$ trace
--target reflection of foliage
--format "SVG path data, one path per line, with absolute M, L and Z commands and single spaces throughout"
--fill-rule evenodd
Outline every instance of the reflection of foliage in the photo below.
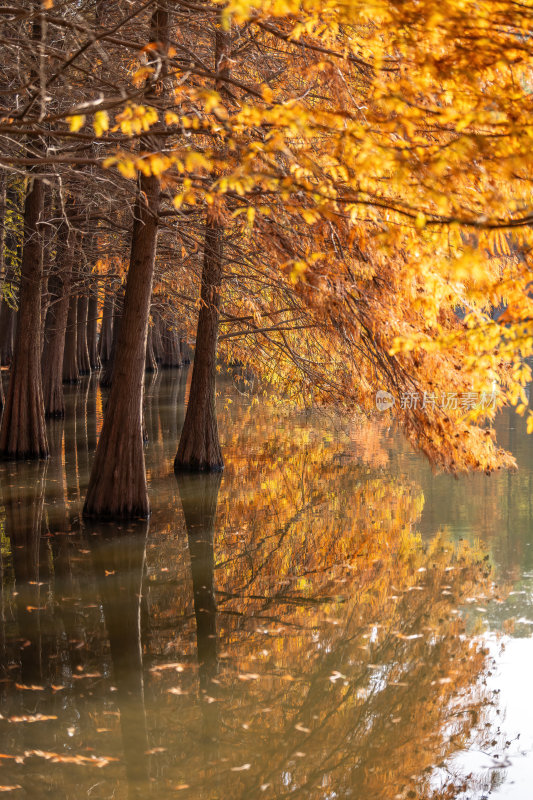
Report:
M 149 410 L 152 441 L 148 459 L 154 499 L 141 610 L 150 772 L 156 782 L 158 797 L 175 796 L 205 800 L 218 798 L 345 797 L 351 791 L 364 798 L 432 797 L 434 768 L 462 748 L 475 732 L 484 738 L 488 693 L 482 686 L 488 656 L 467 633 L 459 608 L 469 596 L 487 590 L 487 568 L 480 552 L 464 543 L 454 546 L 442 535 L 424 544 L 416 531 L 424 497 L 416 485 L 396 480 L 382 469 L 381 450 L 369 443 L 365 465 L 351 460 L 341 466 L 338 455 L 350 451 L 351 439 L 334 431 L 325 420 L 312 425 L 279 409 L 258 409 L 235 402 L 228 408 L 225 429 L 227 459 L 218 500 L 214 545 L 214 578 L 218 661 L 205 691 L 200 690 L 190 559 L 177 483 L 167 475 L 173 452 L 163 433 L 176 422 L 164 400 Z M 58 718 L 24 724 L 37 732 L 30 747 L 20 725 L 0 720 L 6 755 L 21 756 L 22 766 L 5 759 L 6 782 L 30 787 L 42 780 L 68 797 L 78 797 L 97 781 L 85 760 L 93 755 L 106 760 L 91 797 L 126 796 L 123 763 L 128 758 L 120 733 L 116 684 L 121 681 L 111 657 L 97 586 L 122 586 L 117 563 L 102 565 L 97 576 L 84 534 L 67 535 L 50 524 L 51 540 L 40 552 L 39 596 L 44 689 L 9 689 L 0 712 L 7 718 L 31 713 Z M 17 612 L 10 585 L 6 585 L 8 659 L 13 683 L 20 681 Z M 81 758 L 72 779 L 53 759 L 35 756 L 36 750 Z M 53 457 L 48 468 L 50 498 L 60 503 Z M 452 781 L 457 789 L 465 776 Z

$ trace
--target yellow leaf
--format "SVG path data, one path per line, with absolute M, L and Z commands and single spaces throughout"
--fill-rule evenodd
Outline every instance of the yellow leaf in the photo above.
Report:
M 85 115 L 74 115 L 72 116 L 68 116 L 66 119 L 69 124 L 70 132 L 78 132 L 83 126 L 85 122 Z
M 94 114 L 93 126 L 96 136 L 101 137 L 103 133 L 109 129 L 109 119 L 107 111 L 102 110 L 98 111 Z

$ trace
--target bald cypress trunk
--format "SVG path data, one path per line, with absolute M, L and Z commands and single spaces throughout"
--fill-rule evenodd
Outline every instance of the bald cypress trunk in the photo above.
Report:
M 164 356 L 164 351 L 162 337 L 162 320 L 161 315 L 158 309 L 154 307 L 152 314 L 152 319 L 153 323 L 152 330 L 152 343 L 155 359 L 157 364 L 161 364 Z
M 34 178 L 30 183 L 24 210 L 24 239 L 21 269 L 20 302 L 20 315 L 9 385 L 0 433 L 0 458 L 41 458 L 49 456 L 46 434 L 43 397 L 41 383 L 41 301 L 42 255 L 41 238 L 39 229 L 43 211 L 43 185 L 40 179 Z
M 100 367 L 100 360 L 98 352 L 98 339 L 97 335 L 98 315 L 98 294 L 95 286 L 89 296 L 87 327 L 87 342 L 89 357 L 90 370 L 98 370 Z
M 155 175 L 146 175 L 141 173 L 138 180 L 138 189 L 135 206 L 130 259 L 124 299 L 124 305 L 118 337 L 111 389 L 105 413 L 103 425 L 92 468 L 84 509 L 84 516 L 104 518 L 123 518 L 148 517 L 149 507 L 143 446 L 143 421 L 142 416 L 146 345 L 157 242 L 160 195 L 160 179 Z M 163 52 L 168 42 L 168 12 L 162 3 L 157 2 L 151 18 L 150 37 Z M 160 146 L 160 141 L 148 134 L 140 142 L 141 151 L 156 151 Z M 146 99 L 150 100 L 157 88 L 147 86 Z M 165 77 L 165 58 L 162 59 L 161 78 Z M 164 91 L 161 83 L 157 90 Z
M 80 375 L 85 375 L 90 374 L 91 370 L 87 338 L 87 327 L 89 300 L 88 294 L 84 291 L 78 298 L 77 313 L 77 358 L 78 368 Z
M 117 344 L 120 333 L 120 329 L 123 309 L 124 297 L 124 290 L 122 286 L 114 300 L 114 306 L 111 347 L 108 360 L 105 362 L 104 367 L 100 376 L 100 386 L 103 388 L 109 388 L 112 384 L 116 355 Z
M 195 355 L 187 411 L 174 464 L 174 470 L 215 471 L 223 469 L 223 460 L 219 440 L 215 403 L 216 363 L 220 295 L 222 276 L 222 261 L 223 229 L 218 223 L 207 221 L 206 228 L 201 290 L 201 298 L 202 302 L 198 317 Z
M 223 251 L 224 229 L 218 218 L 208 209 L 205 229 L 203 265 L 201 283 L 201 304 L 198 317 L 194 363 L 186 415 L 174 464 L 175 471 L 218 471 L 224 467 L 219 438 L 215 402 L 216 366 L 220 297 L 223 269 Z M 225 31 L 219 21 L 215 35 L 215 64 L 217 75 L 214 88 L 222 94 L 225 89 L 225 81 L 230 77 L 229 60 L 231 45 L 231 35 Z
M 63 417 L 65 412 L 64 405 L 63 382 L 63 363 L 68 311 L 69 307 L 69 292 L 73 261 L 74 233 L 69 227 L 67 221 L 62 221 L 58 230 L 57 253 L 57 269 L 55 274 L 50 277 L 48 287 L 50 295 L 50 301 L 45 324 L 44 343 L 41 364 L 43 394 L 45 409 L 45 415 L 49 417 Z
M 113 318 L 115 299 L 114 293 L 109 290 L 106 290 L 104 298 L 103 310 L 99 344 L 99 354 L 101 363 L 104 367 L 109 360 L 111 353 L 113 330 Z
M 11 296 L 11 304 L 16 290 L 15 284 L 17 256 L 20 256 L 19 247 L 19 235 L 17 231 L 16 221 L 18 217 L 19 195 L 13 183 L 8 183 L 5 192 L 5 199 L 3 207 L 3 224 L 4 228 L 3 247 L 3 266 L 5 271 L 4 288 Z M 6 301 L 3 295 L 0 304 L 0 366 L 9 366 L 12 360 L 16 329 L 16 309 Z
M 3 298 L 0 304 L 0 366 L 9 366 L 12 360 L 15 334 L 16 314 L 16 310 L 11 307 Z
M 78 366 L 77 343 L 77 318 L 78 300 L 77 295 L 72 294 L 69 299 L 67 322 L 65 337 L 65 341 L 63 367 L 63 383 L 74 384 L 80 382 L 80 376 Z
M 147 335 L 146 356 L 145 368 L 147 372 L 157 372 L 157 364 L 154 353 L 153 344 L 153 325 L 149 324 L 148 329 Z
M 163 337 L 163 353 L 162 366 L 165 368 L 173 368 L 182 366 L 182 362 L 179 335 L 178 331 L 173 327 L 169 325 L 165 325 Z
M 140 176 L 139 191 L 136 202 L 130 262 L 124 300 L 124 307 L 117 342 L 112 384 L 101 433 L 94 460 L 84 508 L 84 515 L 93 517 L 130 518 L 149 516 L 149 509 L 143 447 L 142 418 L 143 383 L 145 367 L 146 343 L 157 235 L 157 215 L 159 204 L 160 183 L 156 176 Z

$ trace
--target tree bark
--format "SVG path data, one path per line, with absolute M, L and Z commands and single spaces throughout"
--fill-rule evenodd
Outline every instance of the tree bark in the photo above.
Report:
M 163 336 L 163 352 L 162 367 L 167 368 L 174 368 L 182 366 L 182 362 L 179 337 L 178 331 L 174 328 L 165 324 Z
M 0 366 L 9 366 L 12 360 L 15 335 L 16 321 L 16 310 L 9 305 L 3 297 L 0 306 Z
M 152 330 L 152 343 L 154 352 L 154 356 L 157 364 L 162 364 L 164 353 L 162 338 L 162 320 L 161 315 L 158 309 L 153 307 L 152 318 L 153 323 Z
M 5 193 L 4 214 L 3 260 L 5 272 L 4 285 L 8 285 L 9 292 L 13 295 L 13 283 L 15 279 L 17 260 L 17 254 L 19 254 L 19 239 L 15 225 L 14 217 L 18 209 L 18 193 L 13 185 L 8 183 Z M 16 310 L 2 297 L 0 304 L 0 366 L 9 366 L 12 360 L 16 328 Z
M 145 368 L 147 372 L 152 372 L 152 373 L 157 371 L 157 364 L 154 353 L 153 344 L 153 325 L 149 323 L 147 335 L 146 356 Z
M 223 229 L 221 225 L 208 219 L 206 226 L 201 292 L 201 306 L 198 319 L 195 355 L 187 411 L 174 464 L 175 471 L 187 470 L 192 471 L 215 471 L 223 469 L 223 460 L 219 440 L 215 403 L 216 363 L 220 295 L 222 276 L 222 263 Z
M 113 319 L 115 300 L 115 296 L 110 290 L 106 290 L 104 298 L 102 322 L 100 331 L 99 350 L 100 360 L 103 367 L 107 363 L 110 357 L 113 337 Z
M 20 303 L 20 315 L 9 385 L 0 433 L 0 457 L 17 459 L 24 458 L 44 458 L 48 456 L 43 396 L 41 382 L 41 301 L 42 251 L 39 225 L 43 212 L 43 187 L 41 179 L 33 178 L 26 197 L 24 212 L 24 241 L 21 268 Z
M 124 301 L 124 291 L 122 286 L 114 299 L 112 334 L 111 346 L 109 356 L 105 363 L 104 368 L 100 376 L 100 386 L 103 388 L 109 388 L 112 384 L 116 355 L 117 343 L 120 335 L 120 331 Z
M 63 386 L 63 363 L 69 303 L 69 292 L 73 260 L 73 252 L 75 235 L 66 220 L 60 223 L 58 232 L 57 255 L 57 272 L 49 278 L 50 303 L 47 314 L 45 325 L 44 345 L 41 363 L 43 396 L 46 417 L 63 418 L 65 412 Z
M 98 352 L 98 339 L 97 335 L 98 315 L 98 294 L 96 285 L 91 292 L 89 298 L 87 326 L 87 341 L 89 356 L 89 363 L 91 371 L 100 369 L 100 360 Z
M 89 296 L 85 291 L 78 296 L 77 319 L 77 359 L 79 374 L 84 375 L 90 374 L 91 370 L 88 346 L 87 337 L 87 326 L 89 302 Z
M 80 380 L 80 376 L 78 367 L 77 348 L 77 317 L 78 299 L 76 294 L 72 294 L 69 299 L 67 323 L 65 334 L 64 359 L 63 362 L 63 382 L 69 384 L 77 384 Z
M 125 292 L 123 313 L 118 336 L 112 384 L 101 433 L 94 460 L 84 508 L 84 516 L 104 518 L 125 518 L 148 517 L 149 506 L 143 448 L 142 415 L 143 384 L 146 354 L 146 342 L 157 237 L 157 216 L 159 205 L 160 183 L 158 177 L 141 175 L 135 210 L 130 261 Z

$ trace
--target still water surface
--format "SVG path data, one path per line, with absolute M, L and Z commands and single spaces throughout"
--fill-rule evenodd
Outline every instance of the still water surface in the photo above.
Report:
M 167 371 L 147 379 L 145 420 L 148 437 L 146 456 L 152 507 L 150 523 L 99 526 L 82 522 L 80 514 L 105 401 L 93 378 L 67 393 L 67 419 L 48 424 L 52 456 L 46 464 L 0 464 L 1 563 L 0 648 L 0 789 L 15 798 L 182 798 L 186 800 L 301 798 L 435 798 L 530 798 L 533 775 L 533 643 L 533 437 L 526 437 L 524 421 L 506 413 L 498 422 L 500 441 L 518 457 L 519 472 L 457 479 L 434 474 L 394 429 L 271 408 L 242 394 L 230 376 L 220 381 L 218 401 L 226 465 L 223 475 L 173 477 L 172 464 L 183 419 L 188 381 L 187 371 Z

